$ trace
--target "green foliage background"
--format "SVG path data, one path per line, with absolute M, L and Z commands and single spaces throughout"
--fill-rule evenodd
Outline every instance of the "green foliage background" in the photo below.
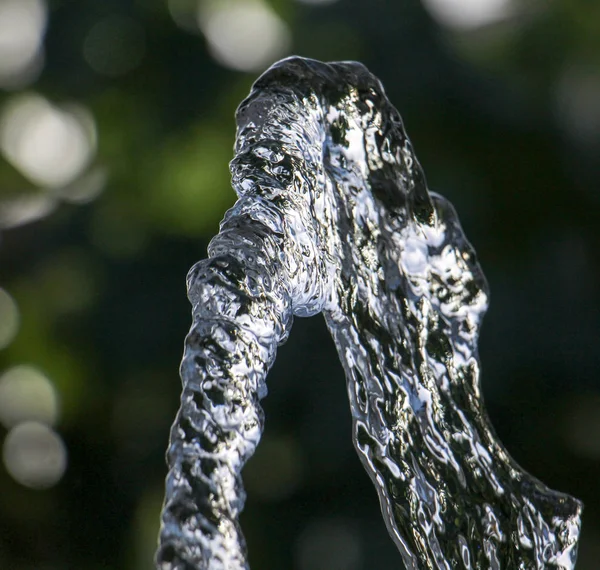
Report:
M 2 230 L 0 246 L 0 285 L 17 301 L 21 325 L 14 341 L 0 352 L 0 372 L 23 363 L 35 365 L 51 379 L 62 403 L 58 430 L 68 449 L 68 467 L 60 483 L 46 491 L 22 487 L 0 464 L 0 568 L 10 570 L 134 570 L 151 567 L 166 470 L 163 457 L 179 394 L 178 366 L 190 311 L 185 294 L 185 274 L 193 263 L 206 255 L 206 246 L 225 210 L 235 202 L 228 171 L 235 131 L 234 111 L 258 74 L 230 70 L 213 60 L 202 33 L 176 25 L 165 0 L 53 0 L 49 5 L 45 66 L 36 82 L 26 87 L 58 105 L 74 100 L 92 112 L 99 142 L 91 167 L 106 176 L 100 195 L 83 205 L 64 199 L 52 213 L 34 222 Z M 549 485 L 582 498 L 586 503 L 579 570 L 595 570 L 600 558 L 600 352 L 599 347 L 600 5 L 582 0 L 515 1 L 515 13 L 505 21 L 476 30 L 458 31 L 442 26 L 418 0 L 343 0 L 319 7 L 288 0 L 273 0 L 269 5 L 291 29 L 291 53 L 323 60 L 358 59 L 378 75 L 401 113 L 432 188 L 452 199 L 490 282 L 492 297 L 482 336 L 483 388 L 495 429 L 517 461 Z M 243 519 L 253 567 L 346 570 L 399 568 L 401 564 L 381 520 L 376 495 L 352 448 L 344 378 L 321 317 L 298 321 L 269 378 L 265 440 L 247 468 L 248 503 Z M 125 73 L 105 75 L 92 68 L 84 56 L 85 39 L 96 23 L 116 15 L 129 18 L 142 31 L 144 51 L 138 65 Z M 0 208 L 18 196 L 45 193 L 0 157 Z M 107 35 L 102 50 L 116 62 L 130 47 Z M 0 106 L 20 92 L 0 92 Z M 0 425 L 0 442 L 8 433 Z

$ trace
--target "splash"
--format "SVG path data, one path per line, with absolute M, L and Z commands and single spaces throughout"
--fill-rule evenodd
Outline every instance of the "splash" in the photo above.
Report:
M 397 110 L 390 104 L 379 81 L 358 63 L 325 63 L 293 57 L 276 64 L 259 79 L 237 113 L 238 133 L 231 169 L 233 185 L 239 197 L 209 247 L 209 258 L 193 266 L 186 281 L 194 315 L 181 366 L 183 391 L 167 454 L 169 467 L 157 565 L 162 570 L 239 570 L 248 568 L 244 540 L 238 520 L 245 498 L 240 472 L 259 441 L 264 423 L 259 401 L 266 393 L 265 376 L 275 360 L 277 346 L 286 340 L 294 317 L 323 313 L 345 370 L 352 414 L 354 445 L 378 492 L 384 520 L 407 569 L 572 569 L 575 564 L 582 505 L 574 498 L 551 490 L 521 469 L 496 439 L 484 409 L 480 388 L 477 336 L 488 302 L 487 283 L 450 203 L 429 191 Z

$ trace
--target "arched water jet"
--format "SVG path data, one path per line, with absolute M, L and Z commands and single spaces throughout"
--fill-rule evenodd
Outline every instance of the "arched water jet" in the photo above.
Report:
M 187 337 L 181 371 L 183 386 L 181 406 L 172 429 L 168 457 L 169 466 L 157 564 L 161 570 L 236 570 L 248 568 L 244 541 L 238 520 L 245 499 L 240 472 L 261 438 L 263 419 L 259 401 L 266 393 L 265 377 L 274 361 L 277 346 L 288 337 L 293 317 L 323 313 L 346 373 L 356 449 L 379 494 L 383 517 L 407 569 L 574 569 L 582 505 L 574 498 L 551 490 L 521 469 L 496 439 L 485 412 L 479 386 L 478 331 L 488 303 L 487 284 L 450 203 L 429 191 L 398 113 L 388 101 L 378 80 L 357 62 L 328 64 L 292 57 L 273 66 L 257 82 L 237 113 L 238 134 L 231 168 L 233 185 L 239 197 L 209 247 L 209 258 L 194 265 L 188 276 L 188 290 L 193 309 L 193 325 Z

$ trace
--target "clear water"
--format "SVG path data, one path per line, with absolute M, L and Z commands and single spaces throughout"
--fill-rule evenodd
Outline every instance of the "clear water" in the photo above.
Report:
M 157 561 L 158 569 L 236 570 L 248 568 L 244 540 L 238 519 L 245 497 L 240 472 L 260 440 L 264 420 L 259 401 L 266 393 L 265 377 L 275 358 L 277 346 L 287 339 L 294 315 L 307 316 L 323 312 L 346 373 L 356 449 L 379 494 L 382 514 L 407 569 L 572 569 L 575 563 L 582 505 L 574 498 L 551 490 L 521 469 L 497 440 L 484 409 L 480 389 L 477 337 L 488 302 L 487 283 L 450 203 L 429 191 L 398 113 L 388 100 L 379 81 L 358 63 L 327 64 L 295 57 L 276 64 L 257 81 L 249 97 L 238 107 L 235 157 L 231 164 L 233 185 L 239 197 L 209 247 L 209 258 L 194 265 L 188 276 L 189 297 L 193 307 L 193 324 L 186 341 L 181 371 L 183 392 L 168 451 L 169 470 Z

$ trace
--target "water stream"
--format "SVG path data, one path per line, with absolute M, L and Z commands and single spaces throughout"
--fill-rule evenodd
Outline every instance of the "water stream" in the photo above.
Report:
M 260 400 L 266 393 L 266 375 L 292 326 L 293 316 L 324 315 L 346 373 L 355 447 L 377 490 L 385 523 L 407 569 L 574 569 L 582 503 L 567 495 L 554 491 L 521 469 L 497 440 L 484 409 L 480 388 L 477 337 L 489 301 L 486 281 L 449 201 L 429 191 L 398 112 L 387 99 L 379 81 L 360 63 L 325 63 L 294 57 L 275 64 L 256 83 L 237 113 L 238 133 L 231 169 L 233 186 L 239 198 L 209 246 L 209 257 L 191 268 L 187 283 L 194 316 L 181 367 L 183 387 L 181 406 L 172 429 L 168 455 L 169 470 L 157 561 L 160 570 L 239 570 L 248 568 L 245 543 L 238 519 L 245 497 L 240 471 L 258 444 L 264 424 Z

